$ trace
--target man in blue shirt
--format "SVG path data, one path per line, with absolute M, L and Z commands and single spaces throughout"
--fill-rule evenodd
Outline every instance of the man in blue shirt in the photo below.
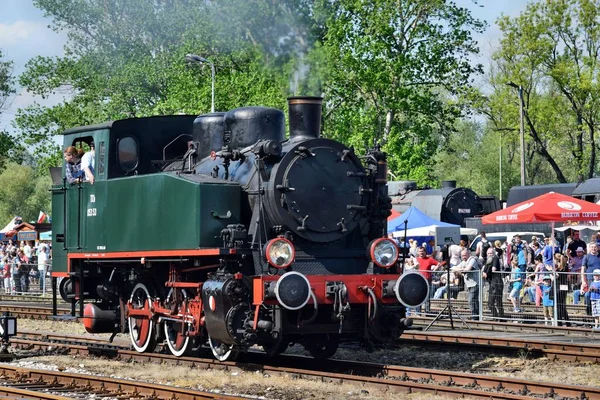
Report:
M 527 246 L 521 240 L 520 235 L 514 235 L 514 242 L 511 248 L 511 257 L 516 257 L 518 262 L 518 266 L 522 273 L 526 273 L 527 261 L 527 254 L 525 246 Z
M 550 265 L 552 266 L 554 264 L 553 260 L 554 254 L 554 247 L 551 239 L 549 237 L 544 239 L 545 243 L 545 245 L 542 251 L 544 265 Z
M 582 284 L 581 287 L 581 291 L 585 291 L 584 300 L 586 307 L 586 313 L 591 316 L 591 310 L 590 293 L 589 286 L 593 280 L 593 271 L 600 268 L 600 256 L 598 252 L 598 245 L 595 243 L 591 243 L 589 246 L 589 253 L 584 257 L 581 270 L 581 280 Z M 576 304 L 579 302 L 574 299 L 574 303 Z M 575 292 L 574 297 L 575 299 Z

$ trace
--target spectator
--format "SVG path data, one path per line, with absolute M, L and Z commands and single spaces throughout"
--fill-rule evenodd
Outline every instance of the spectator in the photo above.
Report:
M 521 268 L 518 263 L 518 259 L 514 258 L 511 263 L 512 265 L 510 281 L 512 284 L 512 289 L 509 295 L 509 298 L 513 305 L 513 312 L 517 313 L 521 312 L 520 305 L 520 293 L 523 286 L 523 282 Z
M 427 255 L 432 258 L 437 260 L 439 256 L 440 248 L 440 247 L 436 245 L 435 240 L 436 239 L 430 239 L 427 244 L 426 248 L 427 252 Z
M 553 321 L 553 309 L 554 303 L 552 281 L 550 275 L 546 275 L 543 277 L 543 281 L 540 285 L 542 290 L 543 302 L 544 315 L 545 325 L 548 325 L 548 323 Z
M 564 255 L 568 257 L 568 247 L 571 242 L 572 242 L 572 238 L 569 234 L 569 236 L 567 236 L 566 241 L 563 247 L 562 252 Z
M 484 265 L 484 260 L 487 256 L 487 249 L 491 247 L 492 245 L 488 240 L 485 232 L 481 230 L 480 235 L 481 239 L 479 243 L 477 243 L 477 244 L 475 252 L 475 256 L 480 260 L 480 264 Z
M 22 292 L 29 292 L 29 285 L 30 281 L 29 279 L 30 267 L 28 258 L 24 254 L 22 250 L 18 250 L 17 254 L 17 258 L 19 261 L 19 273 L 21 289 Z
M 28 242 L 26 241 L 24 242 L 23 251 L 24 253 L 27 258 L 30 259 L 32 258 L 32 249 Z
M 462 250 L 466 248 L 466 243 L 464 240 L 460 240 L 459 244 L 454 244 L 449 247 L 450 262 L 450 266 L 453 267 L 458 265 L 461 261 L 461 254 Z
M 468 300 L 473 320 L 474 319 L 479 319 L 479 283 L 478 285 L 479 278 L 478 274 L 479 268 L 479 264 L 477 258 L 471 255 L 469 250 L 465 248 L 461 253 L 462 262 L 453 268 L 455 272 L 460 272 L 463 274 L 465 286 L 468 292 Z
M 409 239 L 410 247 L 409 252 L 412 257 L 417 257 L 418 253 L 418 245 L 417 241 L 413 239 Z
M 543 257 L 539 254 L 535 259 L 535 302 L 538 308 L 542 303 L 542 291 L 540 286 L 543 282 L 543 278 L 550 272 L 552 272 L 552 265 L 548 265 L 543 262 Z
M 567 327 L 572 325 L 568 322 L 569 318 L 566 305 L 566 298 L 569 287 L 569 279 L 567 263 L 567 257 L 560 253 L 556 253 L 554 256 L 554 268 L 557 273 L 556 278 L 557 297 L 556 300 L 557 316 L 558 320 L 557 322 L 559 326 L 563 325 L 564 320 Z
M 488 306 L 494 318 L 504 318 L 503 303 L 502 295 L 504 289 L 502 272 L 499 259 L 494 248 L 488 248 L 486 261 L 482 270 L 483 276 L 489 283 L 490 287 L 488 297 Z
M 590 296 L 592 307 L 592 314 L 594 318 L 594 325 L 593 330 L 600 331 L 600 269 L 593 270 L 593 281 L 589 284 L 590 292 Z
M 4 284 L 4 288 L 5 294 L 11 294 L 11 266 L 9 260 L 8 254 L 4 252 L 3 251 L 2 260 L 2 273 Z
M 81 169 L 84 175 L 83 176 L 85 180 L 89 182 L 93 185 L 95 180 L 94 175 L 95 153 L 95 149 L 94 144 L 95 143 L 91 142 L 89 151 L 85 153 L 81 159 Z
M 554 248 L 552 240 L 549 237 L 544 239 L 545 241 L 545 245 L 542 251 L 544 264 L 549 265 L 553 265 L 553 262 Z
M 526 243 L 522 241 L 520 235 L 514 235 L 514 241 L 511 246 L 511 251 L 512 257 L 516 258 L 518 266 L 522 273 L 526 272 L 528 262 L 527 257 L 527 248 Z
M 505 252 L 503 248 L 502 247 L 502 243 L 499 239 L 494 242 L 494 249 L 499 260 L 501 271 L 506 272 L 505 268 L 507 264 L 505 258 Z
M 20 265 L 20 260 L 17 256 L 16 250 L 13 250 L 10 255 L 11 263 L 12 287 L 14 290 L 13 294 L 17 294 L 21 292 L 21 284 L 20 269 L 19 271 Z
M 40 275 L 39 280 L 40 286 L 40 290 L 43 294 L 45 287 L 45 281 L 48 262 L 49 261 L 47 251 L 47 246 L 40 246 L 40 252 L 38 256 L 38 267 Z
M 542 254 L 542 250 L 540 247 L 540 246 L 539 242 L 535 241 L 537 242 L 532 242 L 530 245 L 530 247 L 533 252 L 533 254 L 534 258 Z
M 578 247 L 576 250 L 576 256 L 568 260 L 569 264 L 571 275 L 569 275 L 569 281 L 572 287 L 581 285 L 580 274 L 582 268 L 584 257 L 585 252 L 583 247 Z
M 576 250 L 580 247 L 584 249 L 586 248 L 586 245 L 584 241 L 580 239 L 580 235 L 579 231 L 573 231 L 572 234 L 572 240 L 568 245 L 568 250 L 567 255 L 570 259 L 574 257 L 576 257 Z
M 74 146 L 68 146 L 64 153 L 65 165 L 65 176 L 68 183 L 73 184 L 83 177 L 83 173 L 81 169 L 81 159 L 83 155 L 83 150 L 75 148 Z
M 440 268 L 441 266 L 436 260 L 432 258 L 427 255 L 425 247 L 420 247 L 418 250 L 418 256 L 416 259 L 418 266 L 419 274 L 420 272 L 431 285 L 432 282 L 432 272 Z M 428 299 L 426 303 L 426 307 L 425 311 L 429 312 L 430 303 Z M 430 291 L 430 295 L 433 296 L 433 292 Z M 417 308 L 417 312 L 420 312 L 419 308 Z
M 590 243 L 589 248 L 589 253 L 585 256 L 582 264 L 581 277 L 582 284 L 581 288 L 581 292 L 585 293 L 584 298 L 586 306 L 586 313 L 591 316 L 591 309 L 590 298 L 589 285 L 593 279 L 593 271 L 600 268 L 600 256 L 598 253 L 598 245 L 595 243 Z
M 447 278 L 448 280 L 447 272 L 442 273 L 440 276 L 440 287 L 436 290 L 433 299 L 442 299 L 448 290 L 451 298 L 456 299 L 459 291 L 460 291 L 460 283 L 459 278 L 454 272 L 450 271 L 449 273 L 450 279 L 450 283 L 451 284 L 447 285 Z

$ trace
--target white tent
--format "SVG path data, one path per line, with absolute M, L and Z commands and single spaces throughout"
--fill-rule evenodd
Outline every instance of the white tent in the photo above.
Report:
M 438 225 L 430 225 L 424 227 L 414 228 L 406 230 L 406 237 L 414 237 L 435 236 L 435 227 Z M 460 228 L 460 235 L 477 235 L 478 230 L 473 228 Z M 394 232 L 393 233 L 393 237 L 405 237 L 405 230 L 399 230 Z
M 12 230 L 18 225 L 22 223 L 22 219 L 19 217 L 14 217 L 1 231 L 0 229 L 0 233 L 4 233 L 8 232 Z
M 588 229 L 596 231 L 600 231 L 600 226 L 594 225 L 566 225 L 568 226 L 556 227 L 555 229 L 556 231 L 560 231 L 562 232 L 571 229 L 579 231 L 581 230 Z

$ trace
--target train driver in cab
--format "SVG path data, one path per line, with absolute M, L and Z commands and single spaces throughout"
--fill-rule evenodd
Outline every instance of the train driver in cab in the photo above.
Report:
M 69 146 L 64 152 L 65 166 L 65 176 L 68 183 L 72 184 L 76 183 L 78 179 L 82 178 L 81 161 L 84 154 L 82 149 L 79 149 L 73 146 Z
M 81 159 L 81 165 L 82 177 L 93 185 L 95 180 L 94 175 L 95 153 L 95 147 L 94 142 L 90 142 L 89 147 L 90 145 L 90 150 L 83 155 Z

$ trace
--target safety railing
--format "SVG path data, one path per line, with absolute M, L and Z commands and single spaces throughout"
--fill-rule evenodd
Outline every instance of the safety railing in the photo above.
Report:
M 14 295 L 35 294 L 44 295 L 51 289 L 51 282 L 50 273 L 52 269 L 51 264 L 46 264 L 42 265 L 35 263 L 24 263 L 17 266 L 10 264 L 2 270 L 3 279 L 0 279 L 0 293 Z
M 453 312 L 466 319 L 538 324 L 575 326 L 592 328 L 597 325 L 592 314 L 594 293 L 590 290 L 581 290 L 581 273 L 557 272 L 547 269 L 538 272 L 516 270 L 492 272 L 497 276 L 484 278 L 481 270 L 458 274 L 450 273 L 450 284 L 446 284 L 449 275 L 446 271 L 432 272 L 430 282 L 431 287 L 429 299 L 422 306 L 415 309 L 409 309 L 409 314 L 435 317 L 441 312 Z M 465 275 L 478 283 L 474 286 L 468 287 L 465 280 Z M 586 274 L 589 283 L 593 281 L 593 274 Z M 596 306 L 600 313 L 600 299 Z

